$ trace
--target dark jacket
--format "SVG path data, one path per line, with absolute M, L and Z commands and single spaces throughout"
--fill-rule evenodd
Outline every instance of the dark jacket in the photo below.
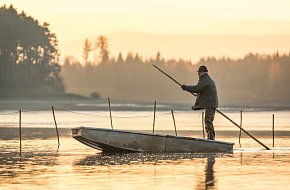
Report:
M 192 86 L 188 86 L 184 85 L 183 89 L 192 93 L 197 93 L 197 98 L 195 103 L 193 109 L 214 108 L 217 108 L 218 106 L 218 98 L 217 91 L 215 83 L 210 77 L 208 74 L 206 74 L 201 77 L 200 78 L 197 84 Z

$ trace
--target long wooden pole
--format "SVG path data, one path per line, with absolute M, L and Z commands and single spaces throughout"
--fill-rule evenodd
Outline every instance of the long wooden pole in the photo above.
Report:
M 21 108 L 19 111 L 19 141 L 20 139 L 19 143 L 20 141 L 19 147 L 20 145 L 19 154 L 21 158 L 22 155 L 22 133 L 21 126 L 22 128 L 21 124 L 22 120 L 21 122 Z
M 160 69 L 155 65 L 153 65 L 154 67 L 168 77 L 172 80 L 177 84 L 180 86 L 183 86 L 181 84 L 169 75 Z
M 57 124 L 55 116 L 54 108 L 52 105 L 52 111 L 55 125 L 56 132 L 57 136 L 58 144 L 58 149 L 60 145 L 59 134 Z
M 273 140 L 272 145 L 274 148 L 274 143 L 275 133 L 274 132 L 275 120 L 274 113 L 272 116 L 272 136 Z
M 249 136 L 261 145 L 268 150 L 270 150 L 270 148 L 266 146 L 266 145 L 261 142 L 256 138 L 244 129 L 241 127 L 231 119 L 219 110 L 217 109 L 215 110 L 226 118 L 236 126 Z
M 171 110 L 171 112 L 173 120 L 175 131 L 176 136 L 177 136 L 177 132 L 176 127 L 175 119 L 173 110 Z
M 268 150 L 270 150 L 270 148 L 265 145 L 261 142 L 248 132 L 244 129 L 241 127 L 227 116 L 219 110 L 217 108 L 216 111 L 222 115 L 230 121 L 236 126 L 244 132 L 253 139 L 261 145 Z M 167 76 L 175 82 L 180 86 L 182 86 L 182 85 L 170 76 L 156 66 L 154 65 L 152 65 L 156 68 L 161 72 Z M 192 95 L 196 96 L 195 94 Z
M 205 135 L 204 126 L 204 112 L 202 112 L 202 129 L 203 135 L 203 139 L 205 139 Z
M 242 127 L 242 111 L 241 109 L 240 116 L 240 127 Z M 240 142 L 241 136 L 241 130 L 240 128 L 239 135 L 239 144 L 241 148 L 241 140 Z
M 154 133 L 155 128 L 155 124 L 156 110 L 156 101 L 154 101 L 154 111 L 153 124 L 153 135 Z
M 155 65 L 153 65 L 155 68 L 168 77 L 172 80 L 177 84 L 180 86 L 182 86 L 181 83 L 180 83 L 172 77 L 163 71 Z M 191 93 L 195 96 L 197 95 L 195 93 Z
M 110 117 L 111 127 L 113 130 L 113 127 L 112 116 L 111 111 L 110 98 L 108 96 L 108 101 L 109 107 Z

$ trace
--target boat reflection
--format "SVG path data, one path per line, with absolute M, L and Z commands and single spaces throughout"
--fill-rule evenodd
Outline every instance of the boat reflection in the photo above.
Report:
M 148 163 L 156 163 L 160 161 L 181 161 L 185 159 L 206 158 L 210 158 L 210 161 L 211 160 L 216 157 L 221 157 L 227 155 L 231 155 L 233 154 L 213 153 L 96 153 L 98 154 L 92 156 L 88 156 L 74 163 L 76 165 L 90 166 L 97 165 L 120 165 L 127 164 Z
M 136 153 L 125 153 L 123 154 L 119 153 L 111 154 L 99 153 L 93 156 L 88 156 L 74 163 L 75 166 L 108 166 L 108 170 L 116 171 L 110 166 L 121 165 L 141 165 L 147 168 L 147 170 L 152 171 L 152 166 L 154 170 L 154 177 L 156 182 L 158 179 L 166 177 L 164 176 L 163 166 L 168 166 L 167 169 L 166 175 L 171 175 L 168 173 L 173 172 L 174 166 L 183 165 L 185 161 L 188 167 L 194 169 L 190 171 L 184 171 L 193 174 L 194 178 L 193 179 L 194 189 L 215 189 L 216 185 L 215 173 L 214 166 L 216 157 L 232 156 L 232 154 L 210 153 L 205 154 L 187 153 Z M 202 165 L 203 171 L 199 169 Z

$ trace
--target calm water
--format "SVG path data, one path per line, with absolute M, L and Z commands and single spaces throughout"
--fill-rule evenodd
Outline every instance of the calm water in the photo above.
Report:
M 75 102 L 60 103 L 55 106 L 57 123 L 60 130 L 60 146 L 57 150 L 57 142 L 52 114 L 49 106 L 51 102 L 46 103 L 22 102 L 13 104 L 0 102 L 0 189 L 120 189 L 290 189 L 290 112 L 286 110 L 266 110 L 248 109 L 243 112 L 243 127 L 253 133 L 260 140 L 272 149 L 272 114 L 275 114 L 275 147 L 271 150 L 266 150 L 257 143 L 242 133 L 241 147 L 238 142 L 238 130 L 229 122 L 217 114 L 215 121 L 218 139 L 235 143 L 234 154 L 143 154 L 139 153 L 125 154 L 103 154 L 82 144 L 71 138 L 70 133 L 70 127 L 88 126 L 110 128 L 110 120 L 105 103 Z M 114 128 L 147 131 L 152 130 L 153 116 L 151 104 L 131 104 L 118 102 L 112 104 L 113 124 Z M 202 138 L 201 117 L 201 112 L 190 112 L 185 110 L 182 105 L 174 105 L 178 134 L 182 135 Z M 161 133 L 174 134 L 170 103 L 158 106 L 155 128 Z M 22 115 L 22 157 L 19 156 L 19 141 L 18 129 L 19 115 L 17 110 L 21 107 L 24 111 Z M 223 112 L 240 124 L 240 110 L 222 108 Z

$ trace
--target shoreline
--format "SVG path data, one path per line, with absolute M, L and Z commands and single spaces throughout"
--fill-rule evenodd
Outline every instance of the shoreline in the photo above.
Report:
M 108 104 L 107 98 L 102 98 L 96 99 L 88 97 L 80 96 L 81 97 L 73 96 L 57 96 L 51 97 L 0 97 L 0 111 L 13 110 L 25 109 L 30 110 L 49 108 L 52 106 L 63 108 L 68 108 L 76 111 L 107 110 Z M 279 110 L 284 111 L 290 110 L 290 100 L 271 100 L 267 101 L 251 101 L 243 102 L 233 101 L 221 102 L 219 108 L 220 110 L 233 111 L 237 110 L 258 111 Z M 135 100 L 120 100 L 111 98 L 111 103 L 113 111 L 149 111 L 153 110 L 153 101 Z M 165 111 L 169 109 L 179 110 L 186 111 L 190 111 L 193 104 L 195 100 L 191 101 L 161 101 L 157 102 L 157 109 L 161 111 Z

